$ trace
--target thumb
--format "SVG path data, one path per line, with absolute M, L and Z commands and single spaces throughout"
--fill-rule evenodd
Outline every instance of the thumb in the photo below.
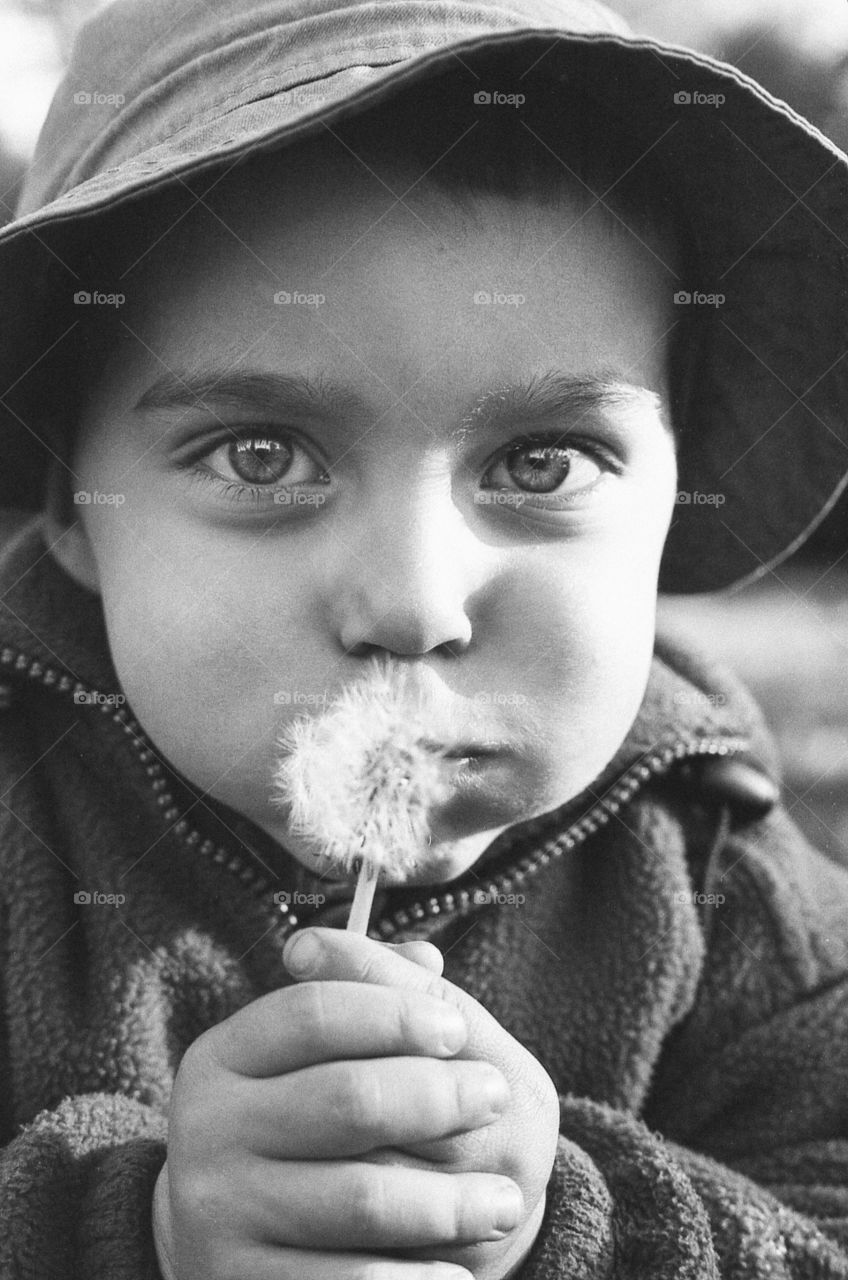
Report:
M 438 976 L 442 976 L 444 965 L 444 957 L 435 945 L 425 941 L 421 940 L 395 944 L 384 943 L 386 947 L 397 954 Z

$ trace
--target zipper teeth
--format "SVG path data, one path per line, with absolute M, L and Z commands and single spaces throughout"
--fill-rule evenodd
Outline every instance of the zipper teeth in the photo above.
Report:
M 148 777 L 165 822 L 170 824 L 173 831 L 190 848 L 237 877 L 258 898 L 271 886 L 255 868 L 245 863 L 239 855 L 205 836 L 185 818 L 181 817 L 156 750 L 137 721 L 122 707 L 109 702 L 99 691 L 19 651 L 5 647 L 0 653 L 0 668 L 6 667 L 60 693 L 85 694 L 129 736 Z M 274 903 L 273 918 L 293 930 L 299 922 L 297 916 L 288 910 L 288 903 Z
M 440 893 L 411 904 L 373 922 L 372 927 L 384 941 L 409 926 L 446 912 L 463 912 L 474 904 L 474 895 L 481 892 L 492 898 L 508 892 L 545 868 L 555 858 L 581 844 L 620 811 L 652 777 L 661 775 L 678 760 L 704 755 L 728 756 L 745 750 L 749 743 L 744 737 L 727 738 L 680 738 L 657 748 L 629 767 L 602 798 L 565 831 L 556 834 L 514 865 L 474 885 Z M 235 876 L 258 899 L 272 886 L 260 871 L 235 852 L 205 836 L 185 818 L 181 817 L 156 750 L 137 721 L 120 706 L 116 707 L 96 690 L 21 652 L 6 647 L 0 653 L 0 667 L 6 667 L 60 693 L 85 694 L 128 735 L 144 767 L 165 822 L 188 847 Z M 285 901 L 275 901 L 270 912 L 275 923 L 287 935 L 297 928 L 301 920 Z M 514 846 L 550 826 L 550 819 L 539 819 L 538 824 L 528 823 L 501 852 L 508 854 Z
M 747 749 L 747 739 L 739 738 L 678 739 L 654 750 L 626 770 L 603 798 L 568 828 L 547 840 L 532 853 L 521 858 L 515 866 L 501 871 L 488 880 L 481 880 L 472 887 L 439 894 L 395 912 L 393 916 L 375 921 L 374 926 L 383 941 L 423 919 L 449 911 L 463 911 L 473 904 L 475 894 L 482 893 L 491 898 L 512 892 L 515 887 L 542 870 L 555 858 L 581 844 L 629 802 L 651 777 L 664 773 L 675 761 L 700 755 L 732 755 Z M 515 836 L 515 843 L 532 837 L 536 829 L 531 824 Z M 540 830 L 551 824 L 540 819 Z M 512 847 L 509 843 L 502 852 L 509 853 Z

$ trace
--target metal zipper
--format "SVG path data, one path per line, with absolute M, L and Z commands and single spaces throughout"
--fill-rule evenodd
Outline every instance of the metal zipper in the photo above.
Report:
M 578 846 L 620 811 L 651 778 L 663 774 L 677 761 L 702 755 L 730 756 L 745 750 L 749 744 L 745 737 L 724 738 L 679 738 L 656 748 L 625 771 L 604 796 L 576 822 L 489 879 L 479 879 L 469 887 L 459 886 L 414 902 L 372 922 L 372 929 L 384 941 L 418 922 L 450 912 L 463 913 L 474 905 L 474 894 L 482 892 L 492 898 L 511 893 L 528 878 L 543 870 L 552 859 Z M 259 900 L 272 886 L 256 867 L 244 861 L 239 854 L 209 839 L 180 814 L 154 747 L 136 720 L 123 708 L 108 702 L 100 692 L 20 651 L 5 647 L 0 652 L 0 665 L 60 693 L 84 694 L 126 732 L 144 767 L 164 820 L 187 847 L 229 872 Z M 284 938 L 313 919 L 301 920 L 286 902 L 275 902 L 269 913 Z M 500 853 L 508 854 L 513 846 L 533 838 L 551 826 L 551 815 L 523 824 Z

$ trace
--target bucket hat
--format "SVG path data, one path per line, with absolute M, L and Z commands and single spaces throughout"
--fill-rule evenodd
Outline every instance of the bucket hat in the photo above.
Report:
M 703 278 L 700 290 L 674 297 L 682 313 L 699 309 L 694 374 L 678 448 L 679 490 L 661 567 L 661 591 L 700 592 L 746 583 L 766 573 L 800 545 L 838 498 L 848 475 L 848 157 L 808 122 L 734 67 L 687 49 L 634 36 L 621 18 L 590 0 L 370 0 L 117 0 L 80 27 L 64 78 L 56 91 L 11 223 L 0 231 L 0 291 L 7 319 L 0 332 L 0 505 L 40 508 L 49 446 L 39 424 L 40 361 L 62 335 L 56 329 L 45 267 L 56 235 L 96 239 L 103 216 L 245 155 L 280 148 L 452 68 L 468 75 L 467 120 L 483 109 L 487 87 L 471 74 L 492 53 L 509 60 L 516 84 L 531 85 L 537 66 L 575 68 L 659 158 L 698 242 Z

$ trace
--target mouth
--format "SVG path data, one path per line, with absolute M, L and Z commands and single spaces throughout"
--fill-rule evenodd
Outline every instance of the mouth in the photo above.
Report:
M 508 749 L 509 744 L 502 742 L 469 742 L 457 744 L 444 753 L 445 758 L 458 760 L 494 756 L 502 753 Z M 429 748 L 438 750 L 443 748 L 443 744 L 427 741 L 423 744 Z

